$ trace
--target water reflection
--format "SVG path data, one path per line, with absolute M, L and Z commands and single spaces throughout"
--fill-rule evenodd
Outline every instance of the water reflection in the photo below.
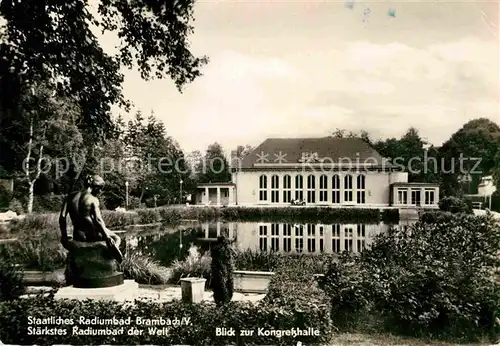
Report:
M 376 224 L 343 224 L 339 223 L 329 224 L 321 224 L 257 223 L 216 222 L 202 224 L 200 227 L 203 233 L 203 239 L 214 241 L 218 235 L 224 234 L 235 241 L 236 246 L 242 250 L 248 250 L 269 252 L 271 251 L 283 253 L 339 253 L 345 250 L 357 253 L 370 246 L 375 236 L 381 232 L 387 231 L 390 226 L 384 223 Z M 413 222 L 405 222 L 395 227 L 407 227 Z
M 218 236 L 223 235 L 234 240 L 235 244 L 239 249 L 268 252 L 273 251 L 283 253 L 308 253 L 312 254 L 327 253 L 339 253 L 345 250 L 355 253 L 359 253 L 371 245 L 376 235 L 387 230 L 391 227 L 407 227 L 416 222 L 411 220 L 401 221 L 398 225 L 378 224 L 344 224 L 340 223 L 326 224 L 316 224 L 312 223 L 300 224 L 265 222 L 253 223 L 231 222 L 212 222 L 202 223 L 168 231 L 164 230 L 154 234 L 142 235 L 138 233 L 125 236 L 127 249 L 134 249 L 152 256 L 164 264 L 169 264 L 172 260 L 184 258 L 191 243 L 197 245 L 204 249 L 208 249 L 211 243 L 216 240 Z

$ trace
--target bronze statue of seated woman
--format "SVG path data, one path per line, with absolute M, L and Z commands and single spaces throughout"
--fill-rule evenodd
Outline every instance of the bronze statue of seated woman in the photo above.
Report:
M 87 178 L 85 190 L 69 194 L 62 207 L 59 219 L 61 234 L 61 243 L 68 251 L 68 271 L 67 283 L 78 288 L 95 288 L 116 286 L 123 283 L 123 273 L 118 270 L 118 263 L 122 263 L 123 257 L 119 247 L 121 239 L 106 227 L 101 214 L 98 197 L 104 186 L 104 181 L 99 175 Z M 73 236 L 69 238 L 67 230 L 67 219 L 68 213 L 73 225 Z

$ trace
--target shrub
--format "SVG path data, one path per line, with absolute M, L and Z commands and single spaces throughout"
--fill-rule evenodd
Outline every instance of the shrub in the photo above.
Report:
M 141 205 L 140 200 L 138 197 L 133 196 L 129 196 L 129 200 L 128 209 L 130 209 L 132 210 L 140 208 Z
M 50 213 L 38 214 L 30 214 L 21 219 L 15 219 L 10 222 L 9 230 L 14 235 L 18 235 L 26 238 L 41 237 L 50 240 L 60 239 L 60 234 L 58 221 L 59 215 L 56 213 Z
M 152 209 L 137 209 L 136 211 L 139 217 L 139 221 L 138 223 L 142 224 L 146 224 L 155 223 L 161 221 L 161 215 L 157 209 L 155 208 L 156 209 L 150 208 Z
M 12 192 L 10 192 L 3 184 L 1 185 L 0 186 L 0 212 L 4 212 L 8 210 L 9 209 L 9 205 L 11 201 L 13 196 Z
M 496 212 L 500 212 L 500 188 L 499 188 L 492 194 L 491 199 L 491 210 Z
M 453 213 L 464 213 L 469 211 L 467 205 L 465 201 L 457 197 L 452 196 L 448 196 L 443 198 L 439 201 L 439 206 L 440 210 Z
M 45 194 L 47 195 L 35 195 L 33 203 L 33 211 L 41 213 L 42 212 L 59 212 L 61 208 L 64 201 L 65 196 L 59 195 Z
M 328 318 L 329 308 L 321 305 L 305 304 L 293 304 L 291 299 L 285 306 L 271 301 L 254 304 L 247 302 L 232 302 L 217 309 L 211 303 L 187 304 L 177 301 L 162 303 L 147 301 L 137 301 L 133 304 L 122 303 L 110 301 L 95 301 L 55 300 L 51 297 L 36 297 L 0 303 L 0 340 L 7 344 L 89 344 L 93 345 L 130 344 L 145 344 L 168 345 L 176 344 L 191 345 L 225 345 L 229 344 L 250 345 L 295 345 L 299 341 L 308 344 L 322 344 L 331 338 L 331 324 Z M 103 335 L 97 336 L 71 333 L 75 326 L 83 332 L 89 327 L 78 323 L 80 316 L 90 319 L 96 317 L 103 319 L 113 318 L 125 320 L 130 317 L 131 322 L 129 326 L 124 326 L 124 332 L 119 335 Z M 28 324 L 28 317 L 36 318 L 59 317 L 73 321 L 68 325 L 58 325 L 65 335 L 36 333 L 28 334 L 28 329 L 36 326 Z M 148 327 L 136 324 L 136 317 L 152 320 L 168 319 L 181 322 L 167 327 L 168 335 L 151 334 Z M 293 328 L 304 330 L 311 328 L 318 331 L 318 335 L 302 336 L 285 335 L 280 338 L 273 336 L 265 336 L 258 333 L 259 327 L 269 330 L 287 330 Z M 235 337 L 216 336 L 216 327 L 233 328 L 237 331 Z M 240 336 L 240 329 L 254 330 L 254 335 L 244 337 Z M 130 335 L 126 332 L 134 327 L 145 332 L 140 335 L 134 334 Z M 121 329 L 115 326 L 90 326 L 94 329 Z M 307 293 L 312 301 L 316 301 L 312 293 Z M 298 311 L 290 307 L 302 306 Z M 40 326 L 51 330 L 53 326 Z M 155 329 L 163 330 L 164 326 L 159 326 Z
M 23 292 L 24 288 L 23 279 L 23 275 L 15 265 L 11 262 L 3 259 L 0 263 L 0 301 L 9 300 L 17 298 Z
M 383 209 L 381 215 L 382 220 L 384 223 L 388 223 L 390 224 L 394 223 L 398 223 L 398 222 L 400 218 L 399 213 L 399 209 Z
M 19 215 L 24 214 L 25 210 L 23 205 L 22 202 L 15 198 L 14 198 L 10 201 L 8 209 L 14 212 L 15 212 Z
M 48 242 L 43 238 L 32 238 L 30 239 L 25 239 L 5 246 L 3 257 L 14 263 L 21 265 L 25 269 L 45 271 L 52 271 L 56 269 L 64 268 L 66 260 L 66 251 L 60 243 L 52 242 Z
M 333 323 L 340 328 L 347 331 L 371 331 L 379 326 L 373 325 L 376 319 L 372 317 L 374 313 L 371 300 L 369 287 L 366 283 L 366 273 L 363 272 L 364 269 L 360 262 L 360 258 L 345 253 L 336 261 L 332 261 L 325 275 L 324 279 L 319 282 L 330 299 L 332 311 L 331 316 Z
M 311 272 L 307 270 L 310 263 L 303 261 L 294 266 L 284 266 L 279 269 L 272 278 L 268 288 L 268 292 L 262 303 L 278 307 L 282 310 L 287 311 L 296 311 L 295 317 L 282 313 L 288 317 L 292 317 L 288 321 L 290 328 L 297 324 L 301 325 L 305 324 L 310 326 L 321 325 L 321 335 L 329 335 L 334 329 L 330 316 L 331 307 L 329 298 L 324 291 L 320 289 L 314 277 Z
M 177 260 L 174 260 L 170 268 L 172 272 L 170 280 L 171 283 L 178 284 L 181 278 L 190 277 L 198 277 L 207 279 L 207 285 L 211 284 L 210 283 L 210 267 L 211 259 L 208 255 L 200 253 L 197 247 L 192 245 L 189 249 L 187 258 L 181 261 Z
M 136 251 L 129 250 L 125 252 L 123 261 L 120 266 L 120 267 L 123 272 L 126 279 L 132 279 L 141 284 L 146 284 L 157 285 L 166 284 L 170 278 L 170 270 L 167 268 L 160 265 L 160 264 L 149 257 L 142 254 Z
M 283 264 L 284 261 L 292 261 L 293 255 L 289 255 L 276 252 L 272 252 L 254 251 L 250 249 L 245 249 L 244 251 L 237 250 L 234 257 L 234 265 L 237 270 L 246 270 L 269 271 L 273 271 Z
M 221 305 L 226 304 L 231 301 L 233 294 L 234 287 L 233 276 L 234 266 L 233 255 L 233 251 L 228 240 L 223 236 L 219 236 L 216 244 L 212 247 L 211 252 L 212 261 L 211 264 L 211 274 L 214 300 L 217 305 Z
M 359 323 L 362 317 L 368 315 L 379 317 L 388 331 L 418 336 L 427 336 L 466 340 L 475 340 L 487 334 L 494 338 L 495 320 L 500 314 L 500 287 L 495 277 L 500 247 L 500 229 L 490 216 L 478 217 L 462 214 L 441 213 L 433 214 L 410 228 L 396 228 L 377 236 L 371 248 L 364 251 L 358 260 L 340 261 L 341 268 L 332 267 L 327 276 L 327 291 L 332 299 L 333 313 L 338 309 L 346 311 L 354 321 Z

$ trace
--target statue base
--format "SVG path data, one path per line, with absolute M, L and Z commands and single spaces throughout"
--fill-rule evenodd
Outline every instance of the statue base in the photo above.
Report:
M 76 288 L 104 288 L 118 286 L 124 284 L 124 274 L 121 272 L 117 272 L 101 277 L 73 277 L 73 286 Z
M 68 285 L 71 285 L 76 288 L 104 288 L 118 286 L 124 284 L 124 274 L 120 272 L 116 261 L 112 256 L 105 242 L 104 241 L 94 242 L 89 242 L 85 243 L 73 241 L 71 244 L 71 249 L 68 254 L 67 271 L 66 280 Z
M 88 299 L 93 300 L 103 300 L 124 302 L 125 301 L 133 301 L 137 296 L 139 284 L 133 280 L 124 280 L 124 282 L 118 286 L 95 288 L 79 288 L 72 286 L 65 287 L 58 290 L 54 297 L 57 300 L 66 299 L 79 300 L 83 301 Z

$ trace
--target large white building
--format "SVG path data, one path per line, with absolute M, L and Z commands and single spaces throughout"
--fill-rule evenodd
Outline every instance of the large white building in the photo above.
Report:
M 308 206 L 352 207 L 413 207 L 437 208 L 439 197 L 439 185 L 433 184 L 408 182 L 408 174 L 390 163 L 366 142 L 358 138 L 326 138 L 269 138 L 242 159 L 232 158 L 232 181 L 225 183 L 211 183 L 198 186 L 197 203 L 205 205 L 276 206 L 289 206 L 293 200 L 304 200 Z

